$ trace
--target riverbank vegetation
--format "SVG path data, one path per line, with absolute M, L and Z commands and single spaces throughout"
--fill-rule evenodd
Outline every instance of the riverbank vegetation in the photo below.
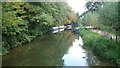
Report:
M 31 42 L 33 38 L 34 38 L 39 35 L 42 35 L 50 31 L 52 26 L 59 26 L 64 24 L 68 24 L 72 22 L 76 18 L 76 14 L 72 11 L 71 7 L 68 6 L 67 3 L 61 2 L 28 2 L 30 3 L 24 2 L 2 2 L 2 53 L 5 54 L 9 52 L 8 50 L 11 48 L 13 48 L 27 42 Z
M 3 2 L 1 3 L 0 1 L 0 4 L 2 4 L 2 13 L 2 19 L 0 18 L 2 21 L 2 45 L 0 48 L 2 47 L 2 54 L 4 54 L 8 53 L 10 48 L 13 48 L 19 46 L 24 43 L 30 42 L 36 37 L 40 35 L 44 35 L 46 33 L 50 31 L 52 26 L 60 26 L 65 24 L 69 24 L 71 23 L 75 24 L 74 27 L 83 26 L 81 27 L 91 26 L 95 27 L 97 29 L 111 33 L 116 35 L 116 40 L 116 41 L 104 36 L 98 34 L 85 29 L 84 28 L 80 30 L 79 34 L 83 37 L 84 41 L 84 45 L 87 46 L 91 47 L 94 52 L 98 55 L 109 60 L 112 60 L 120 64 L 120 57 L 119 52 L 120 54 L 119 48 L 120 50 L 120 44 L 117 40 L 118 39 L 117 37 L 120 36 L 120 14 L 119 16 L 120 9 L 118 9 L 119 5 L 120 2 L 90 2 L 86 3 L 86 7 L 87 11 L 86 11 L 81 15 L 77 14 L 72 11 L 72 8 L 67 5 L 67 3 L 61 2 Z
M 120 25 L 119 18 L 120 20 L 119 16 L 120 17 L 119 13 L 120 9 L 118 7 L 120 6 L 119 4 L 120 2 L 88 2 L 87 4 L 86 2 L 86 7 L 87 11 L 82 14 L 82 15 L 77 18 L 80 18 L 77 22 L 84 26 L 92 26 L 99 30 L 107 32 L 111 34 L 115 34 L 116 36 L 116 42 L 115 40 L 111 40 L 111 39 L 105 36 L 100 35 L 96 33 L 92 32 L 88 30 L 82 29 L 84 30 L 80 30 L 80 34 L 83 38 L 84 39 L 84 43 L 86 46 L 90 46 L 95 53 L 104 58 L 111 60 L 113 60 L 119 64 L 120 64 L 120 53 L 119 48 L 120 50 L 120 44 L 118 40 L 119 39 L 118 36 L 120 36 Z
M 114 60 L 114 61 L 118 60 L 118 47 L 120 47 L 120 43 L 116 42 L 115 40 L 111 40 L 111 39 L 105 36 L 103 36 L 94 32 L 89 31 L 91 30 L 81 29 L 79 32 L 82 37 L 84 41 L 84 45 L 87 46 L 91 47 L 94 52 L 98 55 L 109 60 Z
M 85 26 L 93 26 L 100 30 L 110 33 L 115 34 L 116 35 L 116 41 L 118 38 L 117 37 L 120 36 L 120 28 L 119 24 L 120 26 L 119 20 L 120 14 L 119 16 L 119 11 L 120 11 L 118 7 L 119 7 L 119 4 L 120 2 L 88 2 L 87 4 L 86 2 L 86 7 L 87 11 L 85 12 L 80 16 L 79 15 L 80 21 L 78 18 L 79 22 L 77 22 Z

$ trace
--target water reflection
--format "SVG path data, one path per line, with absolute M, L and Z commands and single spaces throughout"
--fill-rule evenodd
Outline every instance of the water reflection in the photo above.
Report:
M 56 33 L 60 31 L 64 31 L 64 28 L 60 28 L 62 29 L 53 30 L 52 33 Z
M 60 31 L 57 33 L 53 34 L 49 34 L 41 36 L 40 36 L 35 39 L 30 43 L 24 44 L 23 46 L 12 49 L 9 54 L 3 56 L 3 66 L 99 66 L 97 65 L 110 66 L 110 65 L 112 66 L 113 64 L 107 61 L 99 59 L 99 58 L 94 56 L 94 55 L 88 47 L 84 47 L 83 45 L 83 41 L 81 37 L 74 34 L 70 31 L 62 31 L 62 29 L 60 33 Z
M 87 57 L 86 58 L 87 62 L 89 66 L 115 66 L 115 63 L 108 61 L 102 58 L 97 56 L 92 52 L 90 47 L 84 46 L 83 47 L 86 52 L 85 52 Z
M 83 46 L 83 41 L 81 37 L 79 36 L 78 38 L 74 40 L 72 45 L 69 49 L 67 53 L 67 54 L 64 55 L 62 59 L 64 60 L 64 66 L 112 66 L 116 65 L 111 62 L 101 59 L 100 58 L 100 57 L 95 56 L 95 54 L 91 51 L 92 50 L 88 48 L 90 47 L 87 47 Z M 94 67 L 89 67 L 92 68 Z M 83 48 L 84 47 L 86 48 Z
M 73 41 L 76 37 L 72 32 L 68 31 L 64 31 L 60 32 L 56 34 L 51 34 L 40 36 L 35 39 L 30 43 L 24 44 L 23 46 L 15 48 L 9 51 L 12 51 L 8 54 L 3 56 L 3 66 L 63 66 L 64 62 L 61 58 L 62 58 L 68 49 L 72 44 Z
M 88 66 L 87 62 L 85 58 L 86 58 L 86 54 L 84 52 L 86 51 L 84 50 L 79 46 L 82 46 L 83 44 L 82 38 L 80 36 L 79 38 L 74 40 L 73 43 L 73 44 L 70 48 L 67 54 L 62 57 L 64 58 L 62 58 L 64 61 L 64 66 Z

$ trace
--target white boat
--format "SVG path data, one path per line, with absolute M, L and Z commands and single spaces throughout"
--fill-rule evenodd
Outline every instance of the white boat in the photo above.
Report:
M 59 29 L 64 29 L 66 27 L 64 26 L 59 26 Z
M 56 30 L 60 28 L 58 27 L 52 27 L 52 30 Z
M 71 29 L 72 27 L 72 25 L 67 25 L 67 29 Z

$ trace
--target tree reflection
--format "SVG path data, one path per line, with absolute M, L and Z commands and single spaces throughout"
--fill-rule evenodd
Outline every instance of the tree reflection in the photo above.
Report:
M 60 32 L 56 34 L 51 34 L 40 36 L 35 39 L 30 43 L 25 44 L 21 47 L 18 47 L 12 50 L 11 51 L 9 54 L 3 56 L 3 66 L 63 66 L 64 62 L 65 61 L 61 59 L 67 51 L 72 44 L 73 40 L 75 40 L 76 36 L 77 35 L 73 35 L 73 33 L 69 31 L 62 31 L 64 32 Z

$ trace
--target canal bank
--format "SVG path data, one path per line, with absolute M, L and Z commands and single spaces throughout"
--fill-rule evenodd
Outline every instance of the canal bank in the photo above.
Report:
M 81 29 L 79 32 L 82 37 L 84 40 L 84 45 L 90 47 L 93 52 L 100 57 L 108 60 L 115 63 L 118 63 L 119 55 L 119 50 L 118 50 L 120 46 L 120 43 L 115 41 L 116 40 L 113 40 L 108 37 L 98 34 L 95 32 L 93 32 L 89 30 L 85 29 Z
M 83 48 L 83 42 L 82 38 L 78 35 L 73 33 L 70 31 L 60 31 L 54 34 L 49 34 L 41 36 L 38 37 L 31 42 L 23 45 L 23 46 L 15 48 L 10 50 L 10 53 L 3 56 L 3 66 L 114 66 L 114 63 L 110 62 L 106 60 L 102 60 L 96 56 L 96 57 L 94 57 L 95 55 L 91 52 L 92 51 L 86 48 Z

